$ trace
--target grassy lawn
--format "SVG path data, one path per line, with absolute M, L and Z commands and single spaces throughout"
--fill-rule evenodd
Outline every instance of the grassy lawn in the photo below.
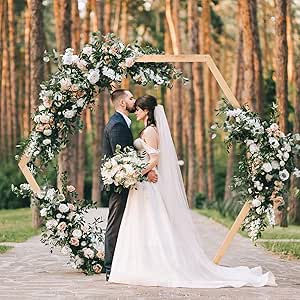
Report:
M 279 254 L 293 258 L 297 258 L 300 259 L 300 243 L 290 242 L 280 242 L 272 241 L 260 242 L 258 241 L 259 244 L 263 246 L 267 249 L 275 253 Z M 273 228 L 267 228 L 262 234 L 262 239 L 273 239 L 271 240 L 280 239 L 300 239 L 300 226 L 294 225 L 290 225 L 286 228 L 284 228 L 277 226 Z M 214 220 L 217 222 L 222 224 L 227 227 L 230 228 L 234 221 L 232 218 L 222 216 L 217 210 L 211 209 L 198 209 L 197 212 Z M 247 237 L 247 234 L 243 231 L 238 231 L 242 236 Z
M 31 212 L 30 208 L 21 208 L 23 209 L 5 210 L 0 210 L 0 243 L 7 242 L 24 242 L 29 238 L 40 233 L 40 230 L 36 230 L 31 227 Z M 0 253 L 4 253 L 6 251 L 11 248 L 4 246 L 0 246 Z

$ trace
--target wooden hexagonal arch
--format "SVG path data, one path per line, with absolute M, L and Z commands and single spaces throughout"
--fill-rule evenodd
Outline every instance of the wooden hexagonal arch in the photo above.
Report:
M 176 62 L 201 63 L 205 63 L 209 68 L 224 94 L 229 102 L 235 107 L 240 107 L 239 103 L 226 82 L 210 55 L 192 54 L 183 54 L 179 55 L 146 55 L 138 58 L 137 62 L 145 63 L 150 62 L 156 63 L 161 62 L 168 62 L 172 63 Z M 242 223 L 246 217 L 250 209 L 250 204 L 246 202 L 231 228 L 227 234 L 221 246 L 218 250 L 213 261 L 218 264 L 228 248 L 235 235 L 239 229 Z M 31 158 L 25 154 L 21 158 L 18 165 L 21 170 L 34 193 L 39 193 L 41 190 L 38 184 L 29 169 L 27 165 Z

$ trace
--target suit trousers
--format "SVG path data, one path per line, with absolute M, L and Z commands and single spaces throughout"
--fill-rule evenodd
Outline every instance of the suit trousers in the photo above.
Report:
M 126 205 L 128 196 L 129 190 L 125 189 L 121 193 L 117 193 L 113 192 L 110 196 L 109 201 L 109 208 L 108 221 L 105 236 L 105 258 L 104 265 L 106 273 L 110 274 L 112 263 L 113 257 L 118 236 L 119 230 Z

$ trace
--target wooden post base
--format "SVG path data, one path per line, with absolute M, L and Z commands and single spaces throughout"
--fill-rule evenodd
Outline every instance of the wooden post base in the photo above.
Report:
M 219 248 L 213 261 L 214 261 L 215 264 L 219 264 L 221 260 L 233 239 L 235 235 L 238 231 L 241 226 L 241 225 L 247 216 L 251 207 L 250 203 L 246 202 L 240 212 L 236 219 L 231 228 L 227 234 L 220 248 Z

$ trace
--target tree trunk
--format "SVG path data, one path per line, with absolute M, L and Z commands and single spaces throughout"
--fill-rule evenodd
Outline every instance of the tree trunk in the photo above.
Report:
M 232 82 L 232 90 L 237 99 L 241 102 L 241 98 L 243 87 L 244 78 L 243 65 L 243 35 L 242 22 L 240 14 L 240 5 L 238 2 L 238 11 L 237 16 L 238 20 L 237 21 L 238 25 L 236 53 L 236 59 L 235 64 L 233 69 Z M 232 197 L 232 192 L 231 188 L 234 171 L 235 151 L 235 145 L 233 145 L 229 152 L 228 156 L 227 165 L 226 175 L 225 188 L 224 201 L 229 201 Z
M 7 95 L 6 91 L 6 87 L 7 75 L 6 73 L 8 60 L 7 55 L 7 7 L 5 2 L 0 2 L 1 16 L 1 41 L 0 45 L 1 55 L 1 99 L 0 97 L 1 115 L 0 123 L 1 131 L 1 142 L 0 146 L 1 148 L 1 159 L 7 159 L 8 149 L 8 124 L 9 124 L 8 120 L 9 116 L 7 114 L 7 104 L 8 100 L 6 96 Z
M 61 10 L 61 0 L 53 0 L 53 7 L 55 23 L 55 30 L 56 44 L 57 50 L 61 53 L 63 50 L 61 43 L 61 39 L 60 33 L 62 29 Z
M 252 110 L 256 111 L 255 86 L 254 61 L 254 38 L 252 28 L 252 21 L 250 3 L 248 0 L 241 0 L 240 5 L 241 3 L 241 14 L 243 30 L 243 39 L 244 45 L 243 49 L 244 71 L 244 79 L 245 77 L 244 86 L 244 90 L 242 96 L 244 103 L 247 103 Z
M 190 208 L 194 208 L 195 206 L 196 176 L 196 163 L 195 140 L 195 94 L 194 87 L 195 89 L 193 74 L 193 68 L 196 68 L 198 64 L 194 63 L 195 64 L 189 64 L 189 77 L 192 78 L 192 84 L 190 88 L 190 94 L 188 95 L 187 112 L 187 145 L 188 149 L 187 153 L 188 159 L 188 184 L 187 195 L 189 203 Z M 197 5 L 197 0 L 188 0 L 188 13 L 187 17 L 188 23 L 188 32 L 189 48 L 191 53 L 198 53 L 198 25 L 199 19 Z M 196 87 L 198 89 L 200 88 Z
M 204 89 L 203 70 L 203 66 L 200 62 L 196 64 L 193 64 L 193 88 L 195 100 L 195 138 L 197 157 L 197 165 L 198 171 L 197 176 L 198 188 L 198 192 L 203 195 L 207 195 L 207 186 L 206 165 L 205 144 L 206 146 L 205 137 L 205 113 L 203 108 L 205 107 Z M 198 20 L 198 45 L 197 50 L 200 54 L 202 47 L 202 30 L 201 17 Z
M 211 54 L 211 32 L 210 28 L 211 24 L 211 15 L 210 0 L 204 0 L 202 3 L 202 46 L 204 54 Z M 207 172 L 207 198 L 209 202 L 214 202 L 214 163 L 213 142 L 210 136 L 208 134 L 206 142 Z M 209 129 L 213 123 L 213 113 L 214 115 L 212 96 L 211 98 L 212 87 L 211 83 L 212 75 L 210 71 L 206 65 L 204 68 L 204 85 L 205 103 L 205 107 L 206 125 Z
M 290 194 L 291 192 L 289 208 L 290 207 L 289 213 L 289 217 L 291 221 L 299 225 L 300 223 L 300 199 L 299 195 L 296 195 L 296 190 L 299 189 L 300 185 L 300 179 L 293 176 L 291 179 L 291 183 Z M 294 118 L 294 126 L 293 130 L 295 134 L 300 132 L 300 56 L 298 59 L 297 66 L 295 69 L 296 89 L 296 94 L 294 98 L 293 96 Z M 300 169 L 300 161 L 299 157 L 297 157 L 295 162 L 295 166 L 299 169 Z
M 97 204 L 97 206 L 101 206 L 100 180 L 100 171 L 102 152 L 102 139 L 104 127 L 103 92 L 102 94 L 97 96 L 97 100 L 95 105 L 94 116 L 95 132 L 95 136 L 93 140 L 93 163 L 92 186 L 92 199 L 93 203 Z M 98 2 L 94 1 L 93 5 L 93 9 L 95 12 L 95 20 L 93 30 L 96 31 L 102 31 L 103 27 L 104 19 L 103 20 L 104 2 L 99 0 Z
M 24 46 L 24 61 L 25 75 L 24 73 L 25 79 L 24 106 L 23 121 L 24 135 L 25 139 L 28 136 L 32 126 L 31 123 L 31 117 L 30 119 L 31 110 L 30 89 L 31 89 L 30 74 L 30 42 L 31 20 L 31 14 L 29 5 L 26 6 L 25 13 Z
M 253 47 L 254 53 L 253 51 L 254 71 L 255 96 L 256 105 L 256 109 L 260 114 L 261 116 L 263 113 L 263 109 L 264 105 L 263 100 L 263 78 L 262 61 L 260 44 L 258 27 L 257 18 L 257 5 L 256 0 L 252 0 L 251 2 L 250 0 L 251 21 L 252 29 L 253 43 Z
M 166 90 L 166 98 L 165 103 L 167 116 L 170 128 L 171 133 L 173 134 L 173 116 L 172 103 L 172 99 L 171 94 L 172 96 L 172 90 L 168 88 Z M 166 19 L 165 18 L 164 26 L 165 24 L 164 37 L 164 50 L 166 54 L 172 54 L 172 43 L 168 26 Z
M 291 1 L 289 0 L 287 8 L 287 33 L 288 55 L 288 79 L 292 88 L 292 95 L 291 95 L 294 112 L 293 129 L 294 133 L 300 133 L 300 73 L 299 69 L 300 65 L 300 57 L 298 54 L 298 59 L 296 64 L 295 54 L 295 50 L 293 41 L 294 33 L 294 20 L 292 16 L 292 12 Z M 300 179 L 293 176 L 290 182 L 289 212 L 289 220 L 294 223 L 300 224 L 300 199 L 299 195 L 297 196 L 296 192 L 300 185 Z M 300 170 L 300 159 L 296 157 L 295 166 Z
M 280 130 L 287 134 L 287 122 L 288 118 L 287 105 L 288 101 L 287 78 L 287 60 L 288 54 L 287 45 L 286 24 L 287 2 L 284 0 L 276 0 L 276 12 L 275 35 L 275 42 L 276 46 L 275 48 L 276 62 L 275 66 L 276 84 L 276 95 L 280 114 L 279 115 L 279 122 Z M 281 211 L 275 210 L 276 219 L 276 223 L 283 227 L 287 227 L 287 210 L 288 200 L 286 196 L 286 202 L 283 209 Z
M 173 136 L 177 152 L 178 158 L 181 159 L 183 158 L 183 146 L 182 139 L 183 135 L 182 114 L 182 109 L 183 95 L 181 83 L 175 82 L 173 87 L 172 96 L 172 101 L 173 123 L 172 127 L 173 129 Z M 179 0 L 172 1 L 173 7 L 171 7 L 171 0 L 166 0 L 166 17 L 171 36 L 173 51 L 175 55 L 181 53 L 180 23 L 179 20 L 180 3 Z M 176 63 L 175 65 L 177 69 L 182 69 L 182 63 Z
M 109 0 L 103 0 L 105 1 L 104 6 L 104 23 L 103 30 L 104 34 L 106 34 L 110 33 L 111 29 L 111 1 Z M 104 101 L 104 117 L 105 123 L 107 123 L 109 119 L 110 115 L 110 106 L 111 108 L 110 98 L 108 94 L 109 93 L 103 93 Z M 121 0 L 119 0 L 120 4 L 121 6 Z
M 56 28 L 57 29 L 56 34 L 57 46 L 60 53 L 63 53 L 65 49 L 71 47 L 71 0 L 61 0 L 58 5 L 57 1 L 54 1 L 54 15 L 55 15 L 57 25 Z M 73 139 L 70 135 L 69 139 L 69 143 L 64 149 L 60 151 L 58 159 L 58 170 L 57 185 L 59 190 L 62 190 L 62 176 L 65 171 L 68 176 L 68 184 L 75 185 L 75 176 L 76 172 L 74 168 L 74 164 L 75 164 Z M 59 12 L 55 11 L 57 9 L 59 9 Z
M 43 15 L 43 6 L 41 1 L 37 0 L 29 0 L 30 4 L 31 18 L 31 34 L 30 38 L 31 42 L 31 50 L 30 54 L 31 60 L 30 68 L 31 66 L 30 81 L 34 84 L 31 84 L 31 93 L 30 97 L 31 101 L 31 108 L 33 112 L 36 107 L 39 99 L 40 85 L 43 79 L 44 70 L 43 65 L 44 40 Z M 41 220 L 38 207 L 32 207 L 32 219 L 34 228 L 38 228 L 41 224 Z
M 295 84 L 295 69 L 294 71 L 295 65 L 295 60 L 293 40 L 293 29 L 292 14 L 292 10 L 291 3 L 292 5 L 292 0 L 287 0 L 287 25 L 286 23 L 287 29 L 287 35 L 288 55 L 288 63 L 287 68 L 288 76 L 288 80 L 291 84 Z
M 16 49 L 15 45 L 16 41 L 15 34 L 15 30 L 14 7 L 14 0 L 8 0 L 8 16 L 9 36 L 8 34 L 9 40 L 9 48 L 10 64 L 9 62 L 10 68 L 10 92 L 11 98 L 10 98 L 12 127 L 12 148 L 13 154 L 15 151 L 15 147 L 17 143 L 19 134 L 19 128 L 17 114 L 17 110 L 18 106 L 17 101 L 17 91 L 16 68 Z

